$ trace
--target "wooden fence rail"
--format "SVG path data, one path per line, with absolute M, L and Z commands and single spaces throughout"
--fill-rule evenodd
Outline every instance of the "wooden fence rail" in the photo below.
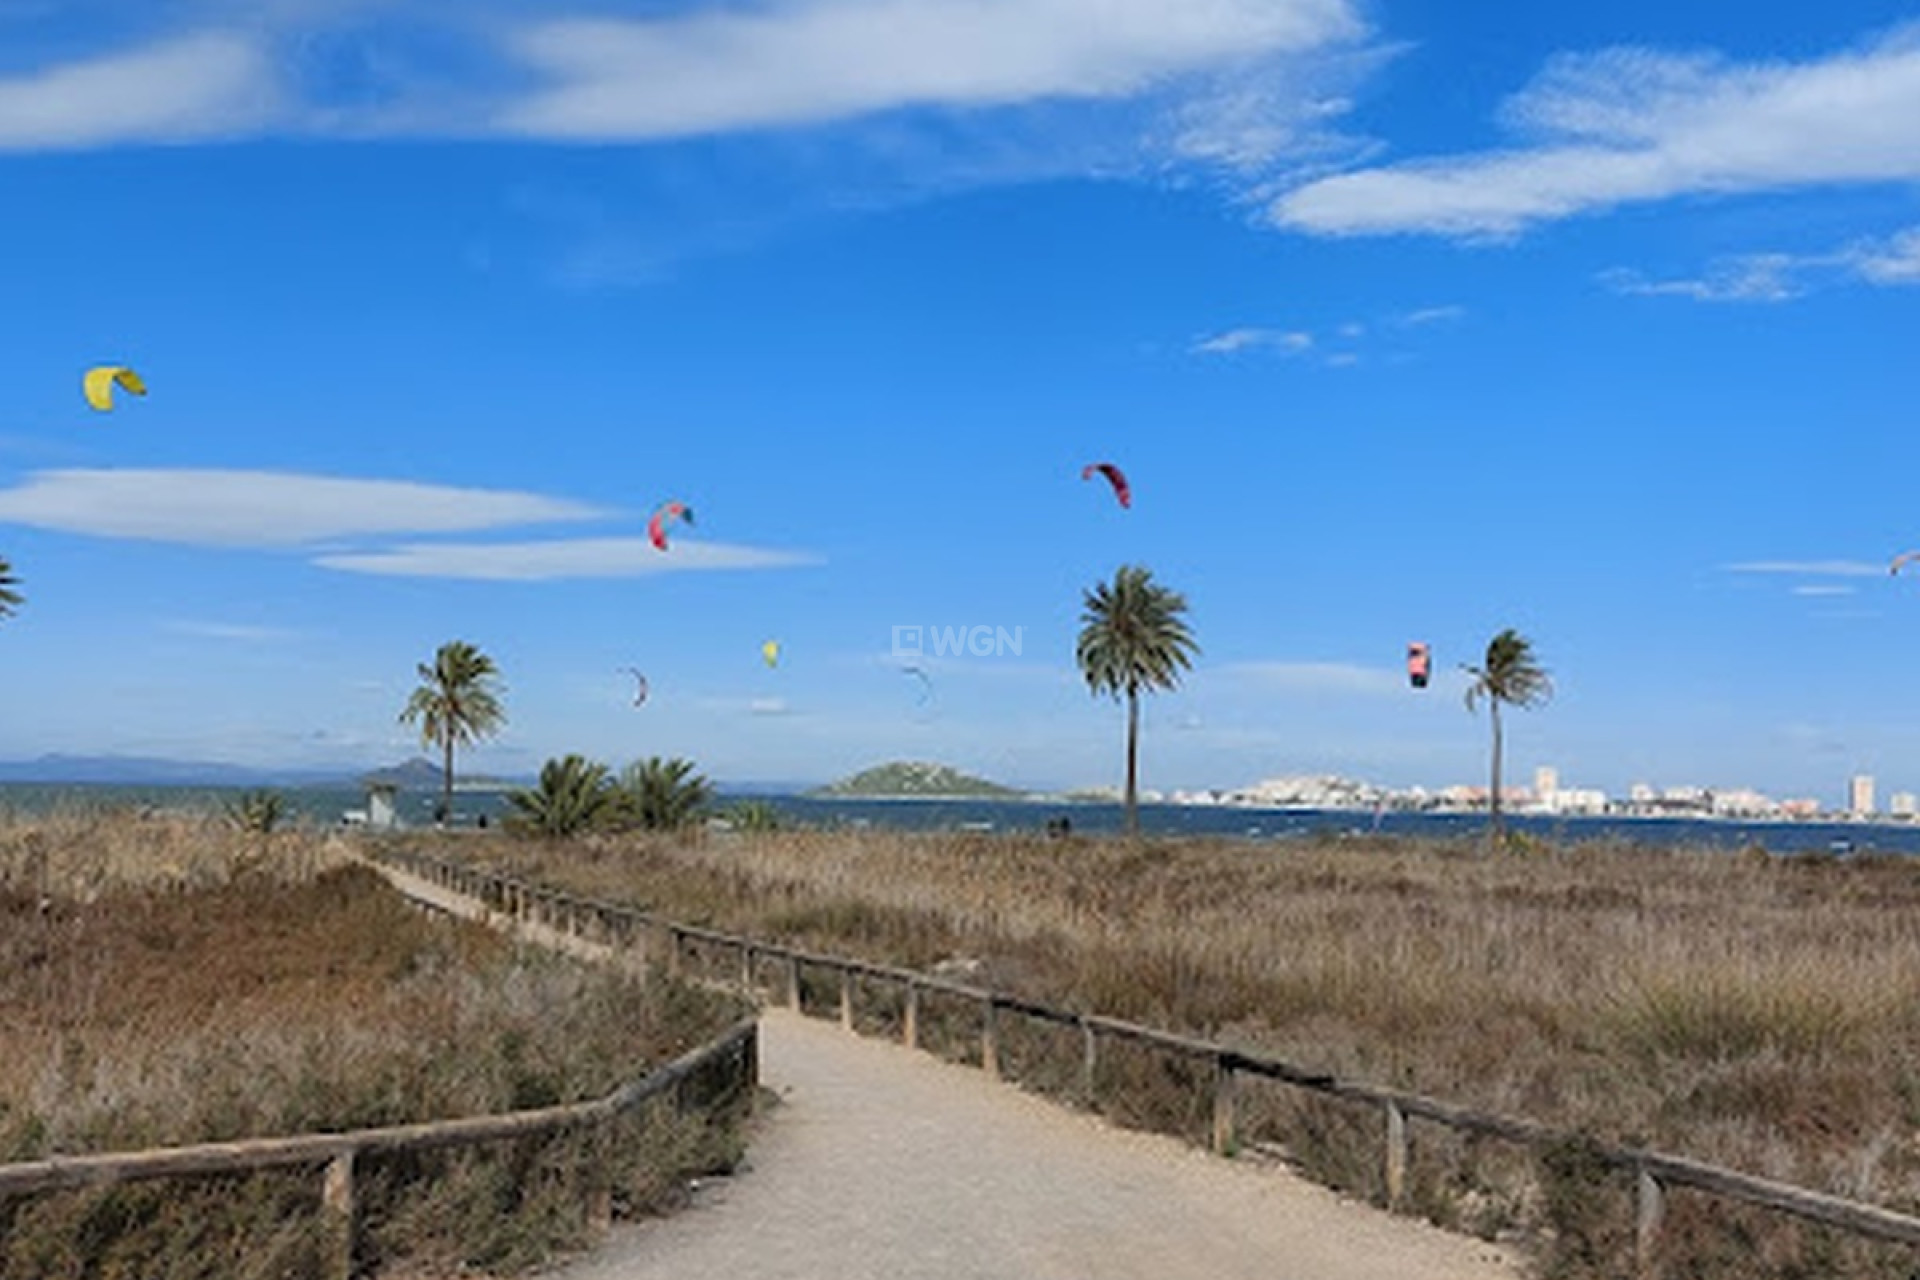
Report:
M 1129 1040 L 1195 1060 L 1210 1069 L 1213 1095 L 1211 1146 L 1224 1154 L 1235 1145 L 1237 1077 L 1252 1076 L 1379 1108 L 1383 1138 L 1380 1166 L 1389 1208 L 1403 1209 L 1412 1119 L 1540 1150 L 1575 1142 L 1604 1165 L 1631 1177 L 1635 1190 L 1636 1272 L 1648 1278 L 1658 1274 L 1659 1236 L 1667 1189 L 1683 1187 L 1875 1239 L 1920 1246 L 1920 1217 L 1661 1152 L 1601 1143 L 1535 1122 L 1314 1071 L 1278 1058 L 1098 1015 L 1057 1009 L 1028 999 L 897 967 L 826 955 L 666 919 L 652 913 L 552 890 L 503 873 L 445 861 L 395 846 L 381 846 L 370 856 L 480 902 L 519 922 L 538 922 L 573 932 L 592 919 L 611 939 L 655 939 L 669 968 L 680 963 L 689 943 L 738 953 L 740 977 L 749 988 L 760 964 L 778 963 L 782 973 L 781 1002 L 800 1009 L 802 967 L 826 970 L 839 977 L 839 1018 L 852 1027 L 851 984 L 855 978 L 898 985 L 902 993 L 901 1041 L 920 1048 L 922 997 L 931 992 L 974 1003 L 980 1011 L 979 1065 L 993 1076 L 1001 1071 L 999 1018 L 1006 1013 L 1079 1030 L 1083 1040 L 1082 1083 L 1091 1094 L 1100 1036 Z
M 112 1185 L 147 1180 L 244 1174 L 294 1166 L 319 1166 L 322 1172 L 322 1206 L 335 1225 L 333 1272 L 342 1278 L 352 1273 L 355 1244 L 354 1166 L 358 1157 L 461 1147 L 554 1134 L 604 1124 L 711 1071 L 725 1074 L 712 1096 L 712 1105 L 732 1105 L 750 1096 L 758 1081 L 758 1019 L 749 1015 L 716 1038 L 600 1098 L 573 1104 L 438 1121 L 346 1131 L 248 1139 L 128 1152 L 67 1156 L 0 1165 L 0 1198 Z

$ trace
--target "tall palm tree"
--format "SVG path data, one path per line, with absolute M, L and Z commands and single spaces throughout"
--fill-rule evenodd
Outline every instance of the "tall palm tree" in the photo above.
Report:
M 443 751 L 443 787 L 439 815 L 442 822 L 451 818 L 455 745 L 468 744 L 496 733 L 507 717 L 499 699 L 498 672 L 493 660 L 467 641 L 451 641 L 438 648 L 433 664 L 419 664 L 416 669 L 423 683 L 414 691 L 399 718 L 402 723 L 418 722 L 423 746 L 439 745 Z
M 1529 640 L 1510 627 L 1499 632 L 1488 644 L 1483 666 L 1462 666 L 1472 680 L 1466 692 L 1466 705 L 1471 713 L 1482 699 L 1488 703 L 1492 730 L 1489 845 L 1497 849 L 1502 839 L 1500 803 L 1503 743 L 1500 709 L 1503 702 L 1523 709 L 1541 705 L 1552 696 L 1552 683 L 1546 670 L 1538 663 Z
M 14 575 L 10 561 L 4 557 L 0 557 L 0 618 L 11 616 L 25 600 L 13 588 L 19 586 L 19 581 Z
M 1081 630 L 1076 645 L 1076 661 L 1092 693 L 1126 698 L 1127 712 L 1125 803 L 1128 833 L 1138 833 L 1137 786 L 1139 695 L 1144 691 L 1175 688 L 1181 670 L 1189 668 L 1198 648 L 1183 617 L 1188 605 L 1183 595 L 1153 582 L 1150 571 L 1143 566 L 1122 565 L 1110 583 L 1099 583 L 1084 592 Z

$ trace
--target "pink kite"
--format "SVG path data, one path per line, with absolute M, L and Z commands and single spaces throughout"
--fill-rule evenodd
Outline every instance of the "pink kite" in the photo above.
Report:
M 679 501 L 668 501 L 660 506 L 653 514 L 648 525 L 648 534 L 653 546 L 660 551 L 668 550 L 668 542 L 665 528 L 667 520 L 678 517 L 691 526 L 694 522 L 694 514 L 692 510 Z
M 1083 480 L 1091 479 L 1096 472 L 1102 474 L 1107 478 L 1121 507 L 1130 509 L 1131 501 L 1130 487 L 1123 473 L 1115 464 L 1108 462 L 1091 463 L 1083 468 L 1082 476 Z

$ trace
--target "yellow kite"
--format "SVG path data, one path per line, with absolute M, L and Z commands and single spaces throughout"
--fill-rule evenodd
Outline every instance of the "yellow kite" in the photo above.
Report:
M 88 369 L 83 378 L 83 390 L 88 403 L 97 411 L 105 412 L 113 409 L 113 386 L 117 384 L 131 394 L 143 396 L 147 393 L 145 383 L 134 370 L 126 366 L 103 365 Z
M 769 640 L 763 643 L 761 650 L 764 661 L 769 668 L 777 666 L 780 649 L 779 643 L 774 640 Z

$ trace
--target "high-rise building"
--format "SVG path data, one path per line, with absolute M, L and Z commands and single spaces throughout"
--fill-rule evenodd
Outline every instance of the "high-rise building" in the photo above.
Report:
M 1910 818 L 1920 815 L 1920 801 L 1913 792 L 1895 792 L 1890 796 L 1889 811 L 1894 816 Z
M 1536 802 L 1551 806 L 1553 794 L 1559 790 L 1557 769 L 1550 766 L 1539 766 L 1534 773 L 1534 790 Z
M 1849 812 L 1855 815 L 1868 815 L 1873 813 L 1875 800 L 1874 789 L 1875 783 L 1872 775 L 1861 774 L 1851 777 L 1849 796 Z

